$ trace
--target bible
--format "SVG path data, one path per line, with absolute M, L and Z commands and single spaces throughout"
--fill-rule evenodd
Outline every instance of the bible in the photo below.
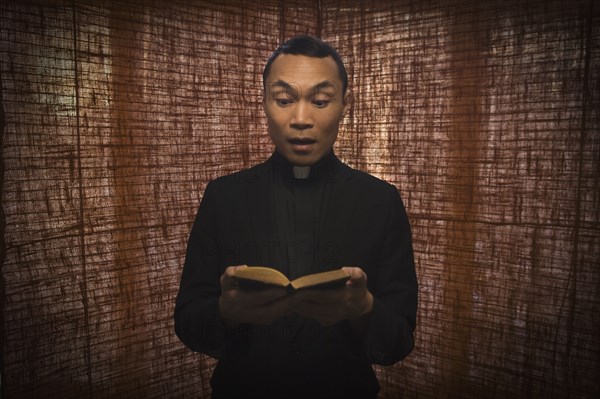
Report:
M 314 288 L 322 289 L 343 287 L 350 276 L 340 269 L 312 274 L 300 277 L 291 281 L 281 272 L 273 268 L 258 266 L 251 266 L 239 269 L 232 275 L 242 289 L 253 290 L 268 288 L 269 286 L 286 288 L 291 291 L 303 289 Z

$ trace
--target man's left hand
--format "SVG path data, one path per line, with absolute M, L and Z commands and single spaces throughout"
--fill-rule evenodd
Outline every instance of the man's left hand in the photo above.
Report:
M 373 297 L 367 288 L 367 276 L 361 268 L 355 267 L 344 267 L 342 268 L 350 277 L 345 286 L 338 289 L 313 289 L 301 290 L 295 294 L 296 305 L 294 307 L 294 311 L 304 317 L 315 320 L 322 325 L 326 326 L 331 325 L 344 320 L 348 320 L 353 324 L 360 324 L 363 319 L 371 312 L 373 305 Z

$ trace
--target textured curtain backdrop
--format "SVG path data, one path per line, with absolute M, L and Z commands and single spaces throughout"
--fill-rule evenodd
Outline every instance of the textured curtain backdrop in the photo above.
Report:
M 432 397 L 540 397 L 595 397 L 600 395 L 600 215 L 600 100 L 600 6 L 591 2 L 508 2 L 504 1 L 444 2 L 409 1 L 405 2 L 362 2 L 359 10 L 344 8 L 342 3 L 328 3 L 324 10 L 322 35 L 339 47 L 351 66 L 356 105 L 338 150 L 346 161 L 387 178 L 399 187 L 411 217 L 418 272 L 421 288 L 416 350 L 400 367 L 380 369 L 385 392 Z
M 272 151 L 261 109 L 261 73 L 266 58 L 281 40 L 300 32 L 320 35 L 339 49 L 348 66 L 355 105 L 345 121 L 335 152 L 345 161 L 394 183 L 402 191 L 412 223 L 420 290 L 417 348 L 403 363 L 392 367 L 376 367 L 382 386 L 382 397 L 547 398 L 590 398 L 600 396 L 600 43 L 600 6 L 592 0 L 570 1 L 280 1 L 266 2 L 112 1 L 74 1 L 0 4 L 1 175 L 0 180 L 2 393 L 4 398 L 176 398 L 207 397 L 213 360 L 190 353 L 173 334 L 172 312 L 189 229 L 205 186 L 211 178 L 263 161 Z

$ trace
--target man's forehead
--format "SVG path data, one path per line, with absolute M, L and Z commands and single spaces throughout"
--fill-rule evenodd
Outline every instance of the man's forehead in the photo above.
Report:
M 322 80 L 324 81 L 316 82 L 309 88 L 314 91 L 329 89 L 337 89 L 337 84 L 329 80 Z M 274 88 L 280 88 L 285 90 L 289 89 L 293 89 L 297 86 L 296 82 L 288 82 L 281 79 L 277 80 L 268 84 Z
M 331 82 L 336 86 L 341 80 L 337 65 L 332 57 L 311 57 L 302 55 L 282 54 L 273 61 L 269 75 L 269 83 L 274 83 L 280 81 L 289 83 L 302 81 L 304 83 L 313 86 L 326 81 Z

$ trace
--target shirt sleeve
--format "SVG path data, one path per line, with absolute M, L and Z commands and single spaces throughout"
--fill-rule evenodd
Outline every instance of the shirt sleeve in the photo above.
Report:
M 176 300 L 174 315 L 175 331 L 180 340 L 193 351 L 204 353 L 219 359 L 227 349 L 227 345 L 237 341 L 236 336 L 245 334 L 244 326 L 234 327 L 228 327 L 221 318 L 218 309 L 218 299 L 220 295 L 220 281 L 221 271 L 219 265 L 219 251 L 215 236 L 215 207 L 216 201 L 213 182 L 210 182 L 206 189 L 191 230 L 188 242 L 184 266 L 181 278 L 179 291 Z
M 368 329 L 363 343 L 366 354 L 372 363 L 384 365 L 391 365 L 401 360 L 409 354 L 414 347 L 414 333 L 416 322 L 418 287 L 415 269 L 410 225 L 404 205 L 396 188 L 392 186 L 391 203 L 385 236 L 374 282 L 370 281 L 369 287 L 374 297 L 373 309 L 370 316 Z

